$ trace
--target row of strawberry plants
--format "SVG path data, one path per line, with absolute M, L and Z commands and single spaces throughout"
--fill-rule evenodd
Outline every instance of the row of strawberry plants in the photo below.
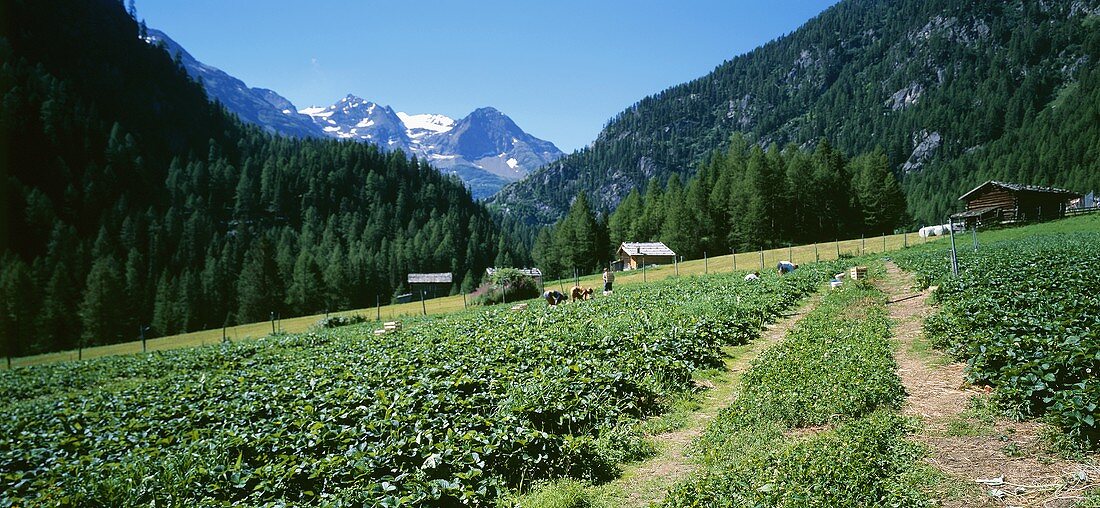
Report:
M 917 272 L 925 285 L 938 284 L 934 297 L 940 311 L 926 321 L 925 332 L 934 344 L 966 362 L 969 381 L 994 387 L 999 404 L 1016 416 L 1027 417 L 1046 415 L 1075 442 L 1093 448 L 1100 444 L 1100 356 L 1100 276 L 1100 234 L 1093 232 L 1073 232 L 1023 237 L 986 244 L 976 251 L 967 248 L 959 254 L 960 276 L 948 276 L 942 252 L 920 249 L 897 256 L 899 266 Z
M 701 473 L 672 489 L 665 501 L 666 507 L 733 506 L 927 506 L 927 501 L 913 483 L 911 473 L 922 451 L 905 439 L 909 423 L 896 412 L 904 397 L 889 341 L 889 323 L 880 292 L 865 284 L 849 282 L 824 297 L 818 307 L 799 322 L 782 342 L 765 350 L 745 374 L 738 399 L 711 423 L 695 446 L 704 463 Z
M 691 387 L 691 371 L 719 363 L 722 343 L 741 343 L 827 277 L 832 267 L 822 266 L 781 278 L 769 276 L 754 284 L 729 276 L 679 279 L 618 290 L 613 297 L 550 308 L 538 303 L 519 313 L 502 308 L 416 322 L 396 333 L 375 337 L 365 325 L 209 347 L 21 369 L 0 374 L 5 419 L 0 420 L 0 506 L 57 505 L 135 506 L 152 504 L 255 505 L 285 502 L 334 505 L 485 504 L 504 491 L 557 475 L 596 479 L 615 475 L 616 440 L 607 437 L 660 410 L 669 397 Z

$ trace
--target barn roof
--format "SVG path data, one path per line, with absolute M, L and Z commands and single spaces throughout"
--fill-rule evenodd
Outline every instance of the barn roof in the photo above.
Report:
M 1011 183 L 989 180 L 973 189 L 960 197 L 959 200 L 966 200 L 973 195 L 983 192 L 992 187 L 998 187 L 1013 192 L 1028 192 L 1049 194 L 1062 195 L 1069 197 L 1080 197 L 1081 194 L 1071 191 L 1057 188 L 1032 185 Z
M 949 217 L 954 218 L 962 218 L 981 217 L 985 215 L 993 212 L 1000 208 L 999 206 L 991 206 L 978 209 L 969 210 L 953 214 Z
M 624 252 L 629 256 L 642 256 L 646 255 L 653 256 L 676 256 L 675 252 L 661 242 L 655 242 L 637 243 L 625 242 L 621 244 L 619 251 Z
M 539 268 L 523 268 L 519 269 L 516 269 L 524 275 L 536 278 L 541 278 L 543 275 Z M 499 268 L 495 268 L 491 267 L 486 269 L 487 275 L 492 276 Z
M 448 272 L 444 273 L 412 273 L 408 274 L 408 283 L 452 283 L 452 273 Z

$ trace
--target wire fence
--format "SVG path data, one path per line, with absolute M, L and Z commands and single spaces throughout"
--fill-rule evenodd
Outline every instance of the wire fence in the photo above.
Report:
M 7 359 L 11 368 L 15 367 L 91 358 L 216 344 L 221 342 L 263 338 L 272 334 L 305 332 L 316 326 L 321 319 L 334 316 L 360 316 L 366 320 L 380 322 L 405 320 L 428 315 L 457 312 L 475 306 L 470 292 L 434 298 L 414 293 L 413 301 L 348 310 L 283 319 L 275 316 L 269 321 L 217 328 L 143 340 Z M 615 287 L 650 282 L 670 277 L 706 274 L 774 270 L 781 260 L 798 264 L 837 259 L 841 257 L 887 252 L 922 243 L 938 241 L 943 238 L 921 238 L 917 233 L 893 234 L 775 248 L 717 253 L 706 252 L 701 259 L 680 260 L 664 265 L 644 265 L 640 269 L 616 272 Z M 559 289 L 563 294 L 571 286 L 602 287 L 602 273 L 584 274 L 575 271 L 572 277 L 543 281 L 543 289 Z

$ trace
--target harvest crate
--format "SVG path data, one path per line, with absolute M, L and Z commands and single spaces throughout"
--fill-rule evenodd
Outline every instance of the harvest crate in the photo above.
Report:
M 860 266 L 858 267 L 852 267 L 850 270 L 850 278 L 854 280 L 865 279 L 867 275 L 868 268 L 864 266 Z
M 396 331 L 401 329 L 401 322 L 384 322 L 384 329 L 387 331 Z
M 511 310 L 516 311 L 521 311 L 526 309 L 528 305 L 527 303 L 519 303 L 521 304 L 517 304 L 512 307 L 511 306 Z

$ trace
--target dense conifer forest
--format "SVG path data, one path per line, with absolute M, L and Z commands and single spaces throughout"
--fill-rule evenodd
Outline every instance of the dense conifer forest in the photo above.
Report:
M 4 3 L 4 31 L 0 40 L 0 129 L 4 143 L 0 167 L 3 239 L 0 249 L 0 334 L 7 354 L 19 355 L 135 339 L 146 325 L 151 336 L 267 319 L 273 312 L 285 316 L 369 306 L 406 291 L 404 280 L 409 271 L 454 271 L 454 291 L 471 288 L 494 261 L 520 264 L 525 260 L 482 205 L 475 203 L 461 182 L 399 152 L 385 153 L 366 143 L 282 139 L 245 125 L 207 98 L 200 84 L 190 81 L 174 57 L 142 40 L 143 29 L 117 0 L 75 0 L 44 2 L 18 0 Z
M 823 139 L 812 151 L 791 145 L 782 150 L 774 145 L 765 150 L 735 134 L 726 153 L 716 153 L 686 182 L 673 173 L 666 185 L 654 176 L 641 193 L 634 188 L 612 213 L 595 213 L 587 195 L 582 193 L 573 202 L 567 215 L 551 226 L 542 229 L 536 239 L 532 253 L 536 263 L 551 275 L 571 275 L 574 267 L 584 274 L 615 257 L 614 252 L 622 242 L 661 241 L 688 260 L 709 255 L 826 241 L 866 234 L 888 234 L 907 222 L 905 194 L 888 167 L 886 154 L 877 152 L 848 159 Z
M 988 178 L 1065 187 L 1084 192 L 1100 189 L 1100 1 L 1045 2 L 845 0 L 792 33 L 720 65 L 711 74 L 643 99 L 609 121 L 595 143 L 507 188 L 491 202 L 495 218 L 456 179 L 442 176 L 423 161 L 363 144 L 277 138 L 241 123 L 186 76 L 176 56 L 143 41 L 145 27 L 117 0 L 70 0 L 48 3 L 13 0 L 3 3 L 0 54 L 0 330 L 7 354 L 16 355 L 135 339 L 146 326 L 151 336 L 291 315 L 372 305 L 409 291 L 404 282 L 407 272 L 450 271 L 456 276 L 452 291 L 471 290 L 487 266 L 538 265 L 553 276 L 588 271 L 608 262 L 620 241 L 662 240 L 686 257 L 885 232 L 940 221 L 962 193 Z
M 1023 0 L 846 0 L 835 5 L 793 32 L 720 65 L 710 74 L 643 99 L 611 119 L 593 144 L 539 170 L 526 179 L 504 188 L 491 204 L 528 222 L 550 224 L 565 214 L 577 193 L 586 192 L 593 207 L 614 209 L 633 190 L 643 190 L 653 176 L 664 182 L 674 173 L 682 180 L 696 173 L 715 150 L 727 150 L 732 133 L 739 132 L 760 146 L 794 144 L 810 148 L 824 137 L 849 156 L 881 152 L 906 192 L 913 226 L 938 222 L 959 206 L 955 198 L 988 179 L 1065 187 L 1083 193 L 1100 189 L 1099 127 L 1100 119 L 1100 3 L 1096 0 L 1047 2 Z

